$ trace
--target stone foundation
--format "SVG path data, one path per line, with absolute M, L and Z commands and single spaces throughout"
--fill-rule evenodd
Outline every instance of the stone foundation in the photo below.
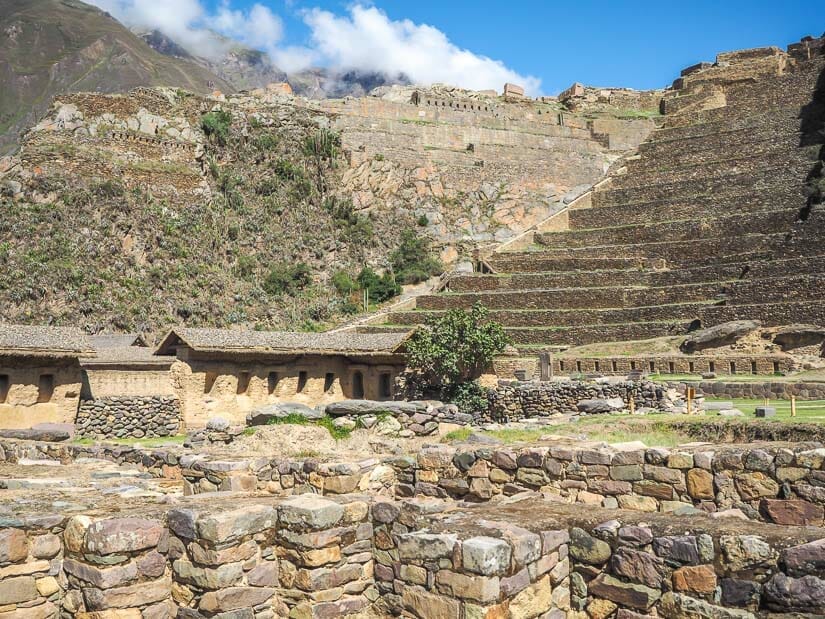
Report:
M 100 438 L 129 438 L 162 437 L 176 435 L 181 428 L 181 410 L 177 398 L 169 396 L 136 396 L 132 397 L 109 397 L 81 402 L 75 422 L 77 435 Z

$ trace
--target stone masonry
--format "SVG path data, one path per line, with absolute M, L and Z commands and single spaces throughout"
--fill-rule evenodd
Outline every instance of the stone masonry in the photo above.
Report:
M 100 438 L 108 437 L 125 438 L 163 437 L 177 434 L 181 426 L 181 410 L 177 398 L 169 396 L 134 396 L 130 397 L 110 397 L 93 400 L 81 401 L 75 422 L 77 435 Z

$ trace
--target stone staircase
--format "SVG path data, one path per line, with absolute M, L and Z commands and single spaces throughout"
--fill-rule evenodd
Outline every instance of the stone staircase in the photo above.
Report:
M 485 261 L 492 274 L 454 274 L 443 293 L 418 297 L 415 309 L 390 313 L 385 324 L 364 326 L 365 330 L 387 330 L 417 324 L 450 308 L 466 308 L 478 301 L 490 308 L 492 318 L 503 323 L 519 349 L 532 350 L 683 334 L 695 328 L 741 318 L 761 320 L 766 326 L 793 323 L 825 323 L 825 212 L 819 207 L 808 208 L 804 185 L 823 144 L 804 124 L 802 115 L 815 115 L 814 93 L 825 80 L 825 38 L 789 46 L 787 53 L 771 48 L 720 55 L 716 65 L 685 71 L 664 100 L 665 122 L 586 200 L 577 201 L 568 209 L 566 230 L 534 231 L 530 247 L 496 252 Z

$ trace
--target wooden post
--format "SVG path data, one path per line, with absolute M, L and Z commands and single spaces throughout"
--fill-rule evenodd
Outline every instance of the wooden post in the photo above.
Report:
M 692 415 L 693 411 L 692 412 L 693 397 L 694 393 L 692 387 L 686 387 L 686 411 L 687 415 Z
M 795 395 L 791 395 L 791 415 L 792 417 L 796 417 L 796 397 Z
M 629 400 L 629 405 L 630 415 L 635 414 L 635 398 L 631 392 Z

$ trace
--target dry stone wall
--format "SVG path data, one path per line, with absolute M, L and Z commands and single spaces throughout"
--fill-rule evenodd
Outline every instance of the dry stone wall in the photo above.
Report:
M 75 422 L 76 431 L 79 436 L 102 438 L 143 438 L 172 436 L 178 433 L 182 424 L 180 404 L 177 398 L 169 396 L 133 396 L 129 397 L 111 397 L 81 401 Z
M 498 506 L 469 506 L 457 513 L 449 502 L 431 499 L 377 500 L 357 495 L 333 500 L 306 494 L 285 499 L 235 498 L 231 500 L 190 500 L 172 508 L 155 507 L 130 515 L 37 513 L 4 519 L 0 526 L 0 602 L 4 619 L 33 619 L 126 617 L 199 619 L 206 617 L 270 619 L 278 616 L 328 618 L 370 611 L 372 616 L 461 617 L 621 617 L 631 619 L 639 616 L 752 618 L 770 612 L 791 616 L 815 616 L 825 611 L 825 532 L 820 528 L 784 528 L 752 522 L 746 531 L 734 524 L 701 517 L 643 520 L 629 512 L 607 521 L 608 512 L 595 508 L 585 515 L 544 500 L 529 499 Z
M 621 400 L 617 410 L 627 407 L 632 399 L 636 408 L 646 407 L 655 409 L 662 407 L 663 391 L 661 386 L 647 382 L 602 383 L 529 381 L 499 381 L 497 388 L 489 392 L 489 407 L 484 416 L 476 421 L 512 422 L 527 418 L 547 417 L 560 414 L 588 414 L 579 408 L 579 403 L 584 400 L 606 399 Z

